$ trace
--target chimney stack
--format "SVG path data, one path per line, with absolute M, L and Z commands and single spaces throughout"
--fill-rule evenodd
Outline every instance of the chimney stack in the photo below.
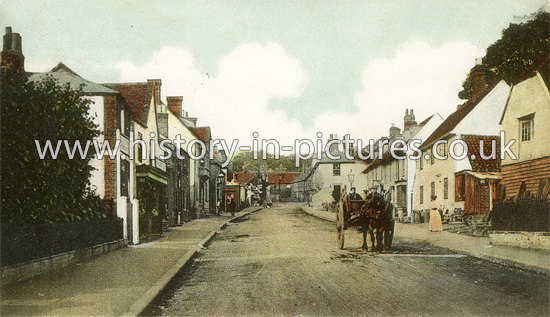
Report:
M 485 74 L 486 70 L 484 65 L 482 65 L 482 61 L 481 57 L 476 59 L 476 64 L 470 72 L 471 90 L 471 101 L 475 101 L 480 93 L 485 90 Z
M 410 109 L 410 113 L 408 108 L 407 110 L 406 108 L 406 113 L 404 117 L 404 131 L 405 131 L 417 125 L 416 120 L 415 122 L 415 117 L 413 109 Z
M 184 117 L 184 113 L 182 109 L 182 105 L 183 97 L 181 96 L 168 96 L 166 98 L 168 106 L 169 109 L 173 112 L 179 117 Z
M 151 88 L 152 90 L 152 97 L 154 100 L 155 104 L 160 104 L 160 89 L 162 84 L 162 80 L 160 79 L 148 79 L 147 82 Z
M 389 138 L 392 139 L 393 139 L 401 133 L 400 128 L 396 127 L 392 122 L 392 125 L 389 130 Z
M 9 72 L 17 74 L 24 74 L 24 57 L 22 53 L 22 44 L 21 36 L 17 33 L 12 33 L 11 27 L 6 27 L 6 33 L 3 38 L 3 50 L 1 54 L 1 66 L 2 72 Z

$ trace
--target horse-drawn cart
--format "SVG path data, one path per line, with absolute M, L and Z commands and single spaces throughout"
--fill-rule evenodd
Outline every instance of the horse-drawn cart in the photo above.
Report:
M 363 234 L 363 242 L 362 249 L 367 250 L 366 236 L 370 233 L 371 243 L 371 252 L 386 250 L 390 248 L 392 243 L 395 223 L 393 217 L 393 206 L 381 194 L 377 193 L 369 194 L 365 200 L 348 200 L 345 187 L 340 196 L 340 201 L 337 205 L 336 216 L 336 224 L 338 244 L 338 249 L 343 249 L 344 245 L 345 230 L 350 229 L 360 230 Z

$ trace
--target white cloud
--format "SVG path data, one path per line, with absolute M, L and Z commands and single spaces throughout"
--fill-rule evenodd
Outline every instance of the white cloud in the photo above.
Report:
M 283 110 L 267 110 L 269 100 L 273 98 L 281 99 L 298 97 L 307 85 L 308 77 L 299 60 L 289 56 L 281 45 L 275 43 L 259 44 L 243 44 L 219 60 L 219 74 L 216 78 L 202 73 L 193 56 L 187 49 L 164 47 L 154 55 L 152 60 L 140 68 L 125 60 L 114 66 L 122 71 L 121 81 L 144 81 L 149 78 L 159 78 L 163 80 L 162 96 L 180 95 L 184 97 L 183 108 L 193 117 L 198 117 L 200 126 L 211 125 L 214 138 L 222 138 L 231 141 L 238 138 L 240 144 L 251 144 L 253 132 L 258 132 L 261 139 L 276 138 L 281 145 L 293 145 L 295 139 L 307 137 L 315 141 L 318 130 L 323 133 L 323 140 L 335 132 L 340 137 L 348 133 L 353 138 L 377 138 L 387 134 L 392 122 L 402 129 L 405 109 L 414 109 L 417 123 L 436 112 L 445 117 L 455 110 L 458 103 L 457 95 L 466 74 L 474 64 L 475 58 L 483 56 L 483 52 L 472 44 L 461 41 L 448 42 L 437 49 L 422 41 L 412 40 L 398 47 L 395 58 L 390 59 L 382 58 L 371 61 L 360 75 L 364 88 L 355 94 L 355 103 L 360 109 L 354 114 L 338 111 L 337 105 L 333 111 L 323 113 L 315 117 L 313 129 L 304 129 L 298 120 L 290 119 Z
M 413 109 L 418 123 L 438 111 L 444 118 L 454 111 L 460 102 L 457 95 L 466 74 L 475 63 L 475 59 L 485 54 L 472 44 L 462 41 L 447 42 L 437 49 L 422 41 L 412 40 L 400 46 L 397 50 L 395 58 L 391 59 L 378 59 L 371 61 L 361 74 L 361 79 L 364 85 L 363 90 L 355 94 L 355 103 L 361 109 L 355 120 L 355 124 L 366 126 L 371 130 L 369 137 L 377 137 L 388 134 L 388 130 L 392 123 L 403 129 L 403 117 L 406 109 Z
M 141 67 L 135 66 L 132 62 L 124 61 L 116 65 L 122 72 L 121 81 L 143 81 L 149 78 L 162 78 L 162 96 L 183 95 L 183 108 L 190 116 L 199 118 L 198 125 L 203 126 L 207 125 L 211 126 L 214 138 L 223 138 L 230 142 L 234 139 L 238 139 L 240 144 L 250 144 L 253 138 L 252 133 L 256 131 L 260 134 L 259 138 L 275 138 L 283 145 L 292 144 L 294 138 L 303 132 L 299 121 L 289 119 L 285 112 L 278 110 L 267 110 L 269 100 L 273 98 L 290 98 L 299 96 L 305 88 L 308 78 L 299 60 L 289 57 L 282 47 L 275 43 L 264 44 L 246 44 L 239 47 L 221 59 L 219 65 L 219 75 L 215 77 L 203 74 L 189 51 L 179 48 L 164 47 L 153 56 L 153 60 Z

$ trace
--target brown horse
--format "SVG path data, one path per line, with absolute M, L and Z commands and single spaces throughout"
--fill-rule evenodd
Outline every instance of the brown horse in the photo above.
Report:
M 366 200 L 348 200 L 345 187 L 340 194 L 340 200 L 336 211 L 336 222 L 338 242 L 338 248 L 343 250 L 344 242 L 344 230 L 351 228 L 358 228 L 363 234 L 363 240 L 362 249 L 367 251 L 367 234 L 370 234 L 371 240 L 371 252 L 386 250 L 391 247 L 393 236 L 394 225 L 392 215 L 393 206 L 386 202 L 389 198 L 385 200 L 382 195 L 375 193 L 368 196 Z
M 366 215 L 362 230 L 363 236 L 363 240 L 362 249 L 367 250 L 366 237 L 369 233 L 371 241 L 371 252 L 382 252 L 382 250 L 387 250 L 391 245 L 393 234 L 393 223 L 391 214 L 393 207 L 391 204 L 386 202 L 382 196 L 378 194 L 375 194 L 368 197 L 361 209 L 361 214 Z

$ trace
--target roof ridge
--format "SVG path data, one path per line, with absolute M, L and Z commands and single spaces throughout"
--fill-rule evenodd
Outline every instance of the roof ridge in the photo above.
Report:
M 510 82 L 511 84 L 515 85 L 525 80 L 526 79 L 536 75 L 537 72 L 540 72 L 543 67 L 550 62 L 550 56 L 546 55 L 546 56 L 539 60 L 533 63 L 525 70 L 513 78 Z M 549 76 L 549 73 L 544 75 Z M 544 78 L 543 74 L 540 75 Z
M 492 84 L 479 94 L 478 94 L 474 100 L 473 98 L 454 112 L 450 114 L 428 138 L 420 145 L 419 149 L 423 149 L 429 146 L 439 138 L 451 132 L 480 102 L 499 84 L 504 81 L 502 80 Z
M 50 70 L 50 72 L 54 72 L 59 70 L 62 69 L 75 76 L 77 76 L 85 80 L 87 80 L 72 70 L 62 62 L 59 62 L 55 67 Z
M 144 85 L 148 85 L 148 83 L 146 82 L 126 82 L 124 83 L 101 83 L 101 85 L 108 86 L 129 86 Z

